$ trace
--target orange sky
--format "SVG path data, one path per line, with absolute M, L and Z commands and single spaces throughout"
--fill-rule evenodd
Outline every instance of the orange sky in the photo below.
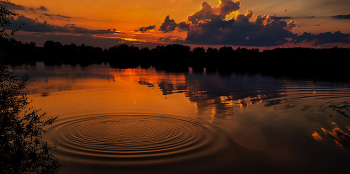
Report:
M 165 33 L 158 30 L 167 15 L 177 23 L 182 22 L 186 22 L 189 16 L 199 11 L 203 2 L 202 0 L 151 0 L 147 1 L 141 0 L 126 1 L 116 0 L 63 0 L 59 1 L 49 0 L 44 1 L 40 0 L 10 0 L 11 3 L 25 7 L 26 10 L 13 10 L 16 12 L 28 18 L 41 22 L 47 21 L 48 24 L 58 26 L 64 26 L 68 24 L 75 24 L 75 26 L 92 30 L 116 29 L 122 33 L 116 34 L 96 34 L 89 36 L 96 38 L 106 37 L 110 39 L 115 39 L 115 42 L 110 41 L 109 46 L 112 46 L 124 42 L 132 44 L 142 44 L 146 42 L 160 44 L 170 42 L 158 41 L 159 38 L 172 36 L 173 40 L 178 39 L 185 40 L 187 36 L 187 32 L 179 32 L 177 31 Z M 237 11 L 243 14 L 248 10 L 252 10 L 254 14 L 250 21 L 253 21 L 256 16 L 265 14 L 282 17 L 290 17 L 298 24 L 290 31 L 296 34 L 302 34 L 308 32 L 315 34 L 339 31 L 346 34 L 350 32 L 350 19 L 340 20 L 331 19 L 331 16 L 349 14 L 348 10 L 346 5 L 350 5 L 350 1 L 346 0 L 337 0 L 333 1 L 325 0 L 312 0 L 308 1 L 296 0 L 292 1 L 286 0 L 263 0 L 259 1 L 249 0 L 241 0 L 241 8 Z M 39 46 L 45 39 L 58 38 L 49 35 L 58 35 L 63 34 L 58 32 L 50 33 L 42 33 L 41 37 L 35 39 L 34 35 L 38 35 L 38 33 L 33 34 L 22 32 L 19 37 L 25 41 L 32 39 L 36 40 Z M 147 27 L 155 24 L 155 29 L 147 31 L 143 33 L 133 31 L 143 27 Z M 214 8 L 219 4 L 218 0 L 207 0 L 206 2 Z M 47 11 L 36 11 L 28 10 L 30 8 L 38 8 L 41 6 L 45 7 Z M 70 18 L 49 17 L 42 14 L 66 16 Z M 73 41 L 61 39 L 63 43 L 75 42 Z M 290 18 L 281 20 L 289 22 Z M 303 45 L 312 45 L 307 43 Z M 107 47 L 108 45 L 101 45 Z M 98 44 L 96 46 L 102 46 Z

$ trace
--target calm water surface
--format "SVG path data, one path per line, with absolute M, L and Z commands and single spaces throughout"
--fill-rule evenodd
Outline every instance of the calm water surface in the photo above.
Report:
M 259 75 L 229 75 L 223 76 L 217 73 L 196 73 L 191 71 L 180 74 L 157 71 L 153 68 L 145 69 L 115 69 L 107 65 L 92 65 L 83 68 L 79 66 L 46 66 L 41 62 L 27 71 L 31 76 L 28 86 L 33 107 L 47 112 L 49 116 L 60 116 L 54 125 L 49 128 L 45 138 L 57 147 L 52 153 L 65 164 L 62 173 L 259 173 L 350 173 L 350 89 L 348 84 L 336 84 L 307 81 L 295 81 L 266 77 Z M 25 70 L 18 68 L 12 70 L 19 74 L 24 74 Z

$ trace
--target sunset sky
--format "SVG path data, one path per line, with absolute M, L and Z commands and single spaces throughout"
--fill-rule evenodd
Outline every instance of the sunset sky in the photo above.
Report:
M 178 43 L 193 46 L 204 46 L 202 47 L 228 45 L 232 46 L 268 48 L 277 47 L 332 47 L 336 45 L 342 47 L 350 47 L 350 0 L 258 0 L 243 0 L 239 1 L 223 0 L 151 0 L 147 1 L 141 0 L 124 1 L 120 0 L 45 0 L 12 0 L 8 2 L 0 1 L 1 5 L 14 12 L 21 14 L 12 23 L 12 28 L 24 23 L 23 31 L 18 32 L 15 38 L 25 41 L 36 41 L 40 47 L 47 40 L 59 41 L 64 44 L 76 43 L 102 47 L 106 48 L 123 43 L 131 44 L 141 47 L 145 46 L 152 47 L 162 44 Z

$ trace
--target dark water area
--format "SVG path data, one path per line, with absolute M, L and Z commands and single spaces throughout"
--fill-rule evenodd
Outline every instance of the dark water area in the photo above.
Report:
M 259 74 L 229 73 L 224 74 L 208 68 L 193 67 L 174 72 L 160 67 L 143 67 L 125 68 L 101 64 L 102 65 L 73 66 L 69 65 L 51 66 L 39 62 L 34 66 L 28 67 L 28 71 L 21 67 L 13 68 L 14 73 L 20 75 L 27 73 L 31 76 L 27 86 L 30 93 L 29 98 L 34 108 L 40 108 L 51 116 L 59 115 L 56 122 L 48 128 L 44 138 L 50 143 L 58 147 L 51 152 L 66 165 L 61 173 L 350 173 L 350 167 L 350 91 L 349 84 L 277 78 Z

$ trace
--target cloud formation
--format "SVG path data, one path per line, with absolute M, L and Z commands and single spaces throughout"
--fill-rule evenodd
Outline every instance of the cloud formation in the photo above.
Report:
M 202 7 L 199 11 L 188 17 L 188 21 L 177 24 L 173 19 L 172 21 L 168 15 L 162 25 L 162 26 L 166 26 L 160 29 L 164 32 L 168 32 L 176 30 L 181 31 L 187 31 L 187 38 L 185 39 L 185 43 L 196 44 L 221 44 L 247 46 L 272 46 L 285 44 L 289 41 L 286 38 L 296 37 L 290 30 L 296 26 L 296 23 L 292 21 L 288 23 L 267 15 L 263 16 L 258 16 L 253 20 L 253 13 L 250 9 L 244 14 L 239 14 L 238 11 L 241 5 L 240 1 L 223 0 L 219 0 L 219 5 L 212 7 L 206 2 L 202 3 Z
M 135 32 L 139 32 L 139 31 L 143 33 L 149 30 L 152 30 L 156 28 L 156 25 L 152 25 L 147 27 L 142 27 L 137 30 L 135 30 Z
M 158 41 L 163 42 L 170 42 L 171 40 L 171 36 L 167 36 L 169 37 L 162 37 L 158 38 Z
M 159 30 L 165 32 L 163 33 L 171 32 L 176 30 L 181 31 L 189 31 L 191 26 L 191 24 L 187 22 L 180 22 L 178 25 L 172 18 L 171 20 L 169 14 L 165 19 L 161 26 L 160 26 Z
M 290 30 L 297 24 L 294 22 L 287 23 L 279 20 L 275 20 L 266 15 L 264 16 L 258 16 L 252 21 L 250 21 L 253 15 L 251 11 L 249 11 L 244 15 L 237 15 L 232 19 L 227 21 L 225 20 L 219 20 L 201 23 L 191 29 L 187 34 L 186 42 L 196 44 L 204 43 L 205 44 L 225 44 L 229 45 L 252 46 L 271 46 L 282 45 L 288 42 L 287 38 L 296 36 Z
M 273 18 L 275 20 L 284 20 L 289 19 L 289 20 L 293 19 L 293 17 L 287 16 L 271 16 L 271 18 Z
M 201 10 L 188 17 L 188 21 L 192 22 L 194 24 L 198 24 L 198 22 L 203 21 L 219 20 L 219 16 L 215 14 L 214 15 L 214 10 L 207 2 L 203 2 L 201 6 Z
M 159 30 L 165 32 L 169 32 L 173 31 L 177 28 L 178 24 L 172 19 L 171 20 L 169 15 L 167 16 L 166 17 L 162 25 L 161 25 Z
M 48 11 L 48 9 L 46 7 L 42 6 L 38 7 L 40 8 L 30 8 L 28 9 L 34 12 L 39 11 Z
M 42 15 L 48 17 L 52 19 L 58 19 L 63 20 L 64 19 L 68 19 L 73 18 L 69 16 L 57 15 L 45 13 L 42 13 Z
M 350 14 L 346 15 L 340 15 L 332 16 L 332 18 L 337 19 L 350 19 Z
M 294 43 L 309 42 L 314 42 L 314 45 L 321 45 L 327 43 L 350 43 L 350 34 L 346 34 L 342 33 L 339 31 L 333 33 L 332 32 L 328 32 L 322 33 L 316 35 L 309 33 L 306 32 L 299 36 L 294 39 Z
M 68 24 L 65 26 L 57 26 L 48 24 L 46 21 L 42 23 L 32 19 L 26 17 L 21 15 L 22 16 L 18 16 L 15 20 L 11 21 L 12 26 L 19 26 L 23 24 L 25 24 L 23 28 L 20 30 L 31 32 L 60 32 L 64 33 L 81 34 L 105 34 L 116 33 L 116 29 L 98 30 L 89 30 L 85 28 L 80 27 L 76 27 L 75 24 Z M 7 28 L 10 29 L 12 28 Z
M 17 5 L 13 3 L 5 1 L 0 1 L 0 5 L 9 10 L 25 10 L 26 8 L 26 7 L 19 5 Z
M 163 42 L 174 42 L 174 40 L 170 38 L 176 38 L 175 41 L 176 42 L 180 42 L 181 40 L 180 41 L 181 37 L 175 36 L 169 36 L 167 37 L 162 37 L 158 38 L 158 41 Z
M 7 1 L 0 1 L 0 5 L 1 5 L 7 9 L 10 10 L 18 10 L 22 11 L 27 10 L 31 11 L 35 13 L 38 11 L 48 11 L 47 7 L 41 6 L 37 8 L 30 7 L 30 8 L 20 5 L 15 4 Z
M 10 10 L 17 10 L 26 11 L 30 11 L 34 13 L 40 12 L 42 13 L 40 17 L 49 17 L 51 19 L 67 20 L 71 18 L 73 18 L 69 16 L 57 15 L 47 13 L 43 13 L 48 11 L 47 7 L 41 6 L 37 8 L 31 7 L 27 7 L 20 5 L 15 4 L 10 2 L 4 1 L 0 1 L 0 5 L 1 5 L 6 8 Z
M 345 34 L 340 32 L 333 33 L 329 32 L 316 35 L 309 33 L 305 33 L 300 36 L 292 32 L 292 29 L 296 27 L 298 24 L 290 19 L 303 18 L 316 18 L 315 16 L 299 17 L 291 17 L 287 16 L 283 17 L 271 16 L 267 15 L 261 16 L 259 15 L 255 17 L 252 11 L 248 9 L 245 14 L 240 14 L 238 11 L 241 5 L 240 1 L 224 0 L 219 0 L 219 4 L 215 7 L 210 6 L 207 2 L 203 2 L 200 10 L 194 13 L 188 17 L 188 21 L 177 23 L 167 15 L 160 29 L 162 32 L 183 31 L 187 31 L 187 37 L 183 43 L 192 44 L 225 45 L 250 46 L 279 46 L 287 43 L 314 42 L 316 45 L 326 43 L 334 43 L 338 42 L 345 43 L 349 43 L 348 38 L 349 34 Z M 336 16 L 343 19 L 348 18 L 348 15 Z M 162 39 L 162 41 L 167 41 L 171 38 Z M 283 20 L 291 20 L 288 22 Z
M 219 5 L 216 7 L 212 7 L 206 2 L 204 2 L 202 3 L 200 11 L 199 11 L 188 17 L 188 21 L 190 21 L 194 24 L 197 24 L 202 21 L 206 21 L 221 20 L 219 19 L 224 20 L 226 16 L 235 11 L 239 10 L 241 4 L 239 1 L 223 0 L 219 0 Z

